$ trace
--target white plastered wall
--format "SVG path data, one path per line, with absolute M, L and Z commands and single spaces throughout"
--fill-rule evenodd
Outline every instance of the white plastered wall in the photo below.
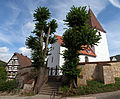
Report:
M 95 44 L 95 51 L 96 57 L 88 56 L 89 62 L 93 62 L 104 61 L 110 61 L 108 47 L 106 36 L 106 33 L 104 33 L 100 31 L 97 31 L 100 32 L 102 40 L 101 38 L 99 42 L 97 47 Z M 48 63 L 48 67 L 53 67 L 58 66 L 62 67 L 63 63 L 64 65 L 64 60 L 63 55 L 60 55 L 64 53 L 62 52 L 67 48 L 60 46 L 58 42 L 55 43 L 51 46 L 54 47 L 54 50 L 51 51 L 51 55 L 49 56 Z M 80 62 L 85 62 L 85 56 L 87 55 L 82 55 L 78 56 L 80 57 Z M 52 55 L 54 59 L 53 63 L 51 63 L 52 57 Z M 98 33 L 96 34 L 99 35 Z
M 51 54 L 48 58 L 47 68 L 48 67 L 54 67 L 59 66 L 59 61 L 60 63 L 59 59 L 60 55 L 59 56 L 60 50 L 60 46 L 58 42 L 59 41 L 55 42 L 56 43 L 52 44 L 51 48 L 52 46 L 50 53 Z M 53 56 L 53 60 L 52 62 L 52 58 Z
M 106 33 L 99 31 L 101 35 L 102 40 L 101 38 L 98 44 L 98 46 L 95 46 L 95 51 L 96 57 L 95 61 L 110 61 L 109 54 L 108 46 L 106 37 Z

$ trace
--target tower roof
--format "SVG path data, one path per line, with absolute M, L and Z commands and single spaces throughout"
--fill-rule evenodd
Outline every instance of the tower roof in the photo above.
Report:
M 106 32 L 101 25 L 94 14 L 90 8 L 89 7 L 90 19 L 90 23 L 89 23 L 91 27 L 96 27 L 96 29 L 97 29 L 105 33 L 106 33 Z

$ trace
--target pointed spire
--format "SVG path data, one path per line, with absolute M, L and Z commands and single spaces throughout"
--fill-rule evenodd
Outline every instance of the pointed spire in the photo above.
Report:
M 91 14 L 90 17 L 91 15 L 90 19 L 90 23 L 89 23 L 91 27 L 96 27 L 96 29 L 97 29 L 105 33 L 106 33 L 106 32 L 101 25 L 94 14 L 90 8 L 89 7 L 89 12 L 87 12 Z

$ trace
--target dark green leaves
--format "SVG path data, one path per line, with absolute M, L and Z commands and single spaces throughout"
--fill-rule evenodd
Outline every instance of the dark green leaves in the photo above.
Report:
M 55 19 L 51 20 L 50 19 L 51 15 L 50 17 L 51 14 L 48 8 L 44 7 L 40 7 L 36 9 L 34 15 L 33 13 L 35 24 L 35 28 L 32 33 L 36 35 L 32 36 L 29 36 L 26 41 L 26 44 L 28 48 L 32 49 L 32 55 L 33 65 L 34 65 L 39 68 L 41 66 L 46 66 L 45 58 L 46 58 L 48 54 L 49 48 L 48 46 L 56 41 L 54 36 L 54 32 L 56 32 L 57 24 Z
M 69 28 L 64 32 L 63 37 L 63 46 L 67 48 L 64 52 L 63 54 L 65 61 L 65 62 L 62 68 L 63 70 L 63 74 L 74 80 L 75 78 L 79 76 L 80 71 L 81 70 L 77 68 L 77 66 L 79 62 L 79 51 L 84 49 L 83 46 L 97 45 L 98 41 L 100 40 L 100 36 L 95 34 L 97 33 L 97 30 L 95 28 L 91 28 L 88 23 L 89 23 L 89 21 L 90 15 L 86 9 L 86 7 L 77 7 L 73 6 L 68 13 L 66 17 L 66 20 L 64 20 L 68 26 Z
M 87 23 L 88 23 L 90 15 L 89 16 L 87 9 L 86 11 L 86 7 L 78 7 L 72 6 L 74 7 L 71 7 L 70 11 L 66 16 L 66 20 L 63 20 L 67 23 L 65 24 L 68 25 L 70 27 L 74 27 L 79 26 L 80 27 L 86 24 Z
M 48 8 L 44 7 L 40 7 L 36 9 L 34 15 L 33 13 L 34 19 L 34 21 L 37 21 L 42 23 L 50 18 L 50 13 Z

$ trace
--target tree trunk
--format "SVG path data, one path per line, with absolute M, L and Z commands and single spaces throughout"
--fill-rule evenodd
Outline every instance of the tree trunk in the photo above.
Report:
M 48 77 L 48 74 L 46 77 L 46 68 L 45 70 L 41 68 L 44 68 L 42 67 L 41 67 L 40 66 L 39 71 L 36 81 L 34 89 L 34 91 L 37 95 L 39 92 L 39 91 L 43 84 L 43 82 L 45 82 L 46 79 L 44 79 Z M 48 45 L 49 37 L 51 29 L 49 26 L 47 37 L 46 40 L 44 53 L 43 56 L 43 61 L 45 61 L 45 59 L 47 52 Z M 42 49 L 43 47 L 43 32 L 41 32 L 41 37 L 40 35 L 41 43 L 40 41 L 41 44 Z M 42 79 L 43 81 L 41 81 Z
M 39 71 L 36 81 L 34 88 L 34 91 L 37 95 L 39 93 L 40 89 L 44 83 L 48 80 L 48 69 L 45 67 L 41 67 L 40 66 Z
M 72 79 L 71 77 L 70 82 L 70 88 L 74 88 L 72 87 L 77 88 L 77 83 L 76 85 L 75 79 Z
M 40 39 L 41 49 L 43 49 L 43 30 L 41 28 L 41 32 Z
M 45 62 L 45 58 L 47 53 L 48 45 L 49 37 L 51 29 L 49 26 L 47 37 L 46 40 L 44 53 L 43 59 Z

